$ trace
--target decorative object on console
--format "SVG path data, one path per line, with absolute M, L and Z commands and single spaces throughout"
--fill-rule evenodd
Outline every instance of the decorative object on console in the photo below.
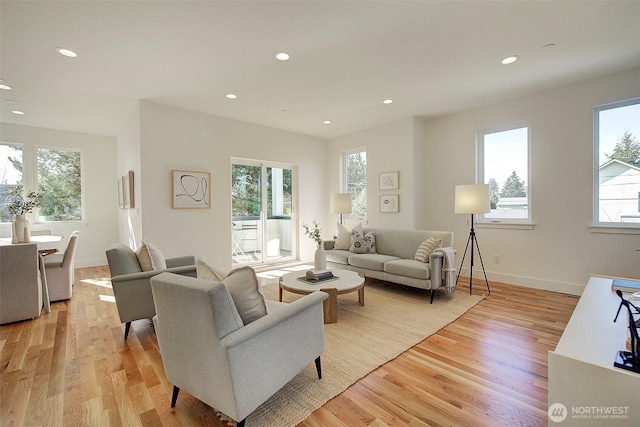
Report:
M 379 190 L 395 190 L 399 188 L 399 182 L 398 177 L 399 173 L 397 171 L 393 172 L 379 173 Z
M 383 213 L 395 213 L 399 212 L 399 195 L 381 195 L 379 202 L 379 211 Z
M 487 288 L 490 294 L 490 289 L 481 254 L 474 229 L 474 214 L 489 213 L 491 209 L 489 193 L 489 185 L 483 184 L 472 184 L 470 185 L 457 185 L 455 188 L 455 213 L 471 214 L 470 231 L 459 271 L 462 271 L 462 267 L 469 247 L 471 247 L 469 276 L 470 274 L 470 294 L 472 294 L 472 281 L 474 262 L 474 245 L 478 252 Z M 456 282 L 457 283 L 460 276 L 459 272 Z
M 204 208 L 210 208 L 210 173 L 206 172 L 200 172 L 177 170 L 172 170 L 172 207 L 185 209 Z
M 36 208 L 41 206 L 41 195 L 33 191 L 28 192 L 25 200 L 23 196 L 23 187 L 18 185 L 11 188 L 8 193 L 6 207 L 9 213 L 16 215 L 15 219 L 12 223 L 12 243 L 28 243 L 31 241 L 30 236 L 30 223 L 24 214 L 30 213 Z
M 625 299 L 621 291 L 616 289 L 616 293 L 621 300 L 614 322 L 616 322 L 621 310 L 623 306 L 627 308 L 628 315 L 629 329 L 631 340 L 631 351 L 621 350 L 617 352 L 614 366 L 620 368 L 638 373 L 640 373 L 640 339 L 633 315 L 632 307 L 636 312 L 638 314 L 640 314 L 640 309 L 632 303 Z
M 340 214 L 340 224 L 343 224 L 343 214 L 348 214 L 352 212 L 352 197 L 350 193 L 332 193 L 330 200 L 330 213 L 336 214 Z
M 623 292 L 627 292 L 632 293 L 640 291 L 640 281 L 636 281 L 620 279 L 613 279 L 611 287 L 613 291 L 619 290 Z

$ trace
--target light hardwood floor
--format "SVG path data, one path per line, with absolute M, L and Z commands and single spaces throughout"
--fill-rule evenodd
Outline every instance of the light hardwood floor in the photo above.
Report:
M 554 349 L 577 302 L 577 297 L 491 282 L 491 294 L 463 316 L 394 360 L 374 371 L 313 413 L 301 426 L 547 426 L 547 351 Z M 106 267 L 76 269 L 74 297 L 69 301 L 53 303 L 51 312 L 33 320 L 0 326 L 0 426 L 227 426 L 215 414 L 214 410 L 183 392 L 174 411 L 169 404 L 172 385 L 167 383 L 153 330 L 148 321 L 134 321 L 128 341 L 123 341 L 123 326 L 119 322 Z M 474 282 L 474 293 L 485 292 L 484 282 Z M 468 292 L 468 285 L 459 284 L 459 291 Z

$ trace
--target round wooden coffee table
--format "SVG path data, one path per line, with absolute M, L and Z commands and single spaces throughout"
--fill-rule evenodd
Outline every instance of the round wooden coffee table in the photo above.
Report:
M 282 301 L 283 290 L 298 294 L 306 295 L 318 291 L 326 292 L 329 296 L 323 303 L 324 319 L 324 324 L 337 323 L 337 295 L 358 291 L 358 300 L 360 305 L 364 306 L 364 285 L 365 279 L 361 274 L 348 270 L 332 269 L 334 279 L 321 282 L 316 284 L 311 284 L 298 278 L 305 278 L 305 271 L 300 271 L 288 273 L 279 278 L 279 301 Z

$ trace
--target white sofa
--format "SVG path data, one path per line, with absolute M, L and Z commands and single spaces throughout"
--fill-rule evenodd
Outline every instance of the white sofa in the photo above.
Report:
M 372 232 L 375 237 L 376 253 L 356 254 L 344 249 L 334 249 L 335 240 L 324 241 L 328 269 L 345 269 L 358 272 L 368 277 L 428 290 L 430 290 L 430 300 L 432 304 L 435 292 L 443 283 L 443 276 L 442 272 L 444 255 L 440 252 L 436 252 L 430 255 L 429 262 L 424 263 L 413 259 L 420 244 L 430 237 L 442 240 L 442 247 L 453 247 L 453 232 L 444 231 L 406 230 L 383 228 L 371 228 L 363 227 L 363 234 Z

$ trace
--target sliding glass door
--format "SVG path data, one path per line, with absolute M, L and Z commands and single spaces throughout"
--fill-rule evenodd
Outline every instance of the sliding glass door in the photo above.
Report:
M 294 224 L 294 167 L 285 165 L 234 159 L 231 166 L 232 182 L 232 251 L 233 265 L 247 265 L 272 264 L 295 259 L 296 228 Z

